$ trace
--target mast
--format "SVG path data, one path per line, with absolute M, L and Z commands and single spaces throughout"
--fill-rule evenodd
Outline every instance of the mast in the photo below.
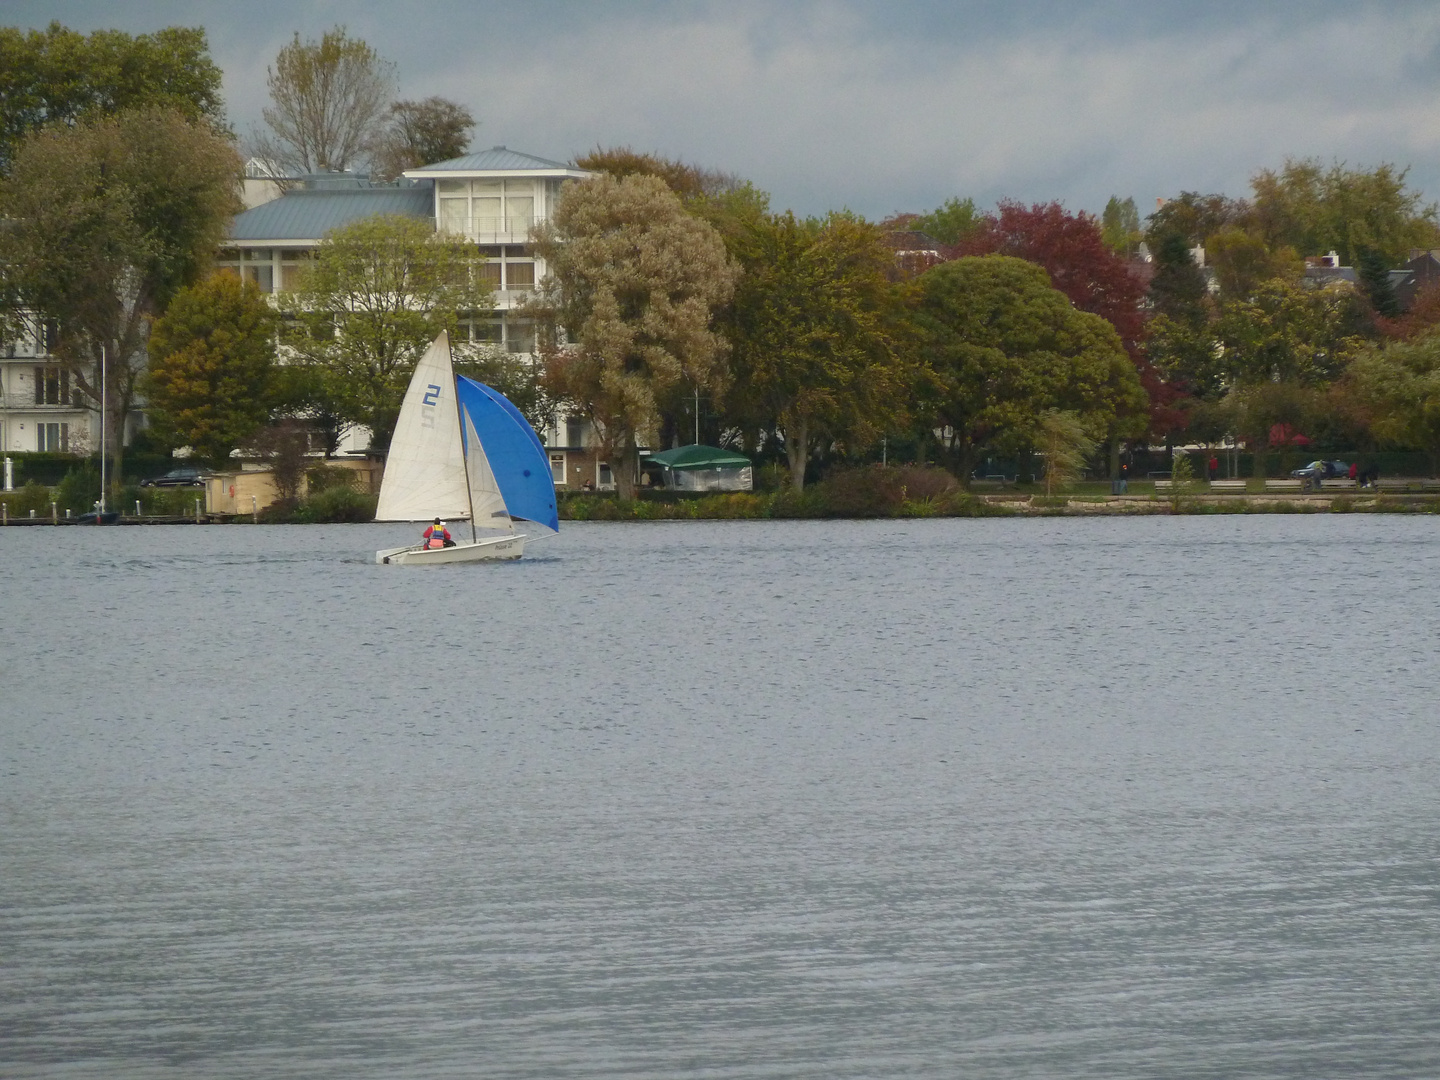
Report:
M 107 395 L 108 385 L 105 343 L 101 343 L 101 392 L 100 431 L 100 483 L 101 491 L 99 509 L 100 518 L 96 521 L 102 520 L 106 509 L 106 414 L 108 406 Z

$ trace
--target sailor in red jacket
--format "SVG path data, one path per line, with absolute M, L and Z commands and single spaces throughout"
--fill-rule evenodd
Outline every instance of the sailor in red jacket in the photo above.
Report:
M 428 549 L 437 549 L 454 545 L 452 538 L 441 519 L 437 517 L 432 525 L 428 527 L 422 535 L 423 546 Z

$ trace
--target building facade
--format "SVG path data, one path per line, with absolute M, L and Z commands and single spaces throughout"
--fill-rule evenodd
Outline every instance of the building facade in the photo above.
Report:
M 562 163 L 499 147 L 408 171 L 395 183 L 377 184 L 348 173 L 301 178 L 237 216 L 218 262 L 272 295 L 294 287 L 295 276 L 332 230 L 377 214 L 397 214 L 429 221 L 435 229 L 474 243 L 481 273 L 493 292 L 493 310 L 474 313 L 461 327 L 467 340 L 535 361 L 534 321 L 520 310 L 547 270 L 527 244 L 531 228 L 551 216 L 563 182 L 587 178 L 590 174 Z M 613 486 L 608 464 L 596 460 L 593 435 L 586 424 L 562 417 L 540 433 L 548 448 L 553 478 L 559 487 Z M 368 433 L 357 429 L 342 442 L 341 451 L 360 452 L 368 445 Z
M 68 369 L 48 351 L 53 331 L 38 319 L 22 319 L 17 331 L 0 340 L 0 453 L 50 452 L 87 454 L 98 440 L 91 438 L 92 425 L 98 425 L 97 414 L 85 406 Z

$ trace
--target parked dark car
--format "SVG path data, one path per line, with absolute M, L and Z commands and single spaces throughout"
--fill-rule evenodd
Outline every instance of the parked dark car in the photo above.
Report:
M 208 474 L 199 468 L 193 467 L 178 467 L 159 477 L 144 479 L 140 482 L 140 487 L 165 487 L 198 486 L 203 484 Z
M 1315 481 L 1348 477 L 1350 465 L 1346 462 L 1337 460 L 1318 460 L 1310 463 L 1302 468 L 1294 470 L 1289 474 L 1292 478 Z

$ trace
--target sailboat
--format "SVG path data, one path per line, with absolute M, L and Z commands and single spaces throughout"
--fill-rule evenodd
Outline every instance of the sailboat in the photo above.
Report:
M 376 563 L 428 565 L 521 558 L 528 536 L 515 530 L 514 519 L 530 522 L 551 533 L 558 531 L 558 516 L 548 460 L 538 436 L 514 405 L 489 386 L 454 374 L 448 333 L 441 332 L 418 363 L 406 393 L 391 442 L 376 512 L 376 521 L 428 522 L 436 519 L 470 522 L 470 539 L 445 548 L 427 548 L 423 543 L 376 551 Z

